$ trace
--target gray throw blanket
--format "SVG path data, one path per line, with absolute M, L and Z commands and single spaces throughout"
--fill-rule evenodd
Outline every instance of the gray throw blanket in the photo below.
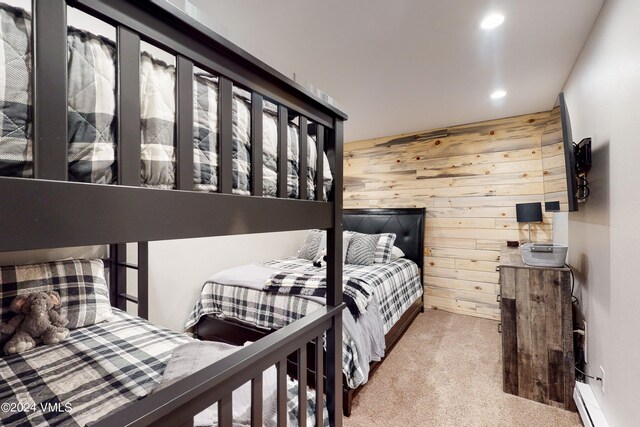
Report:
M 242 347 L 216 342 L 194 341 L 176 348 L 173 353 L 166 367 L 160 382 L 151 393 L 155 393 L 167 387 L 187 375 L 192 374 L 228 356 Z M 274 365 L 263 372 L 263 425 L 277 427 L 277 372 Z M 251 382 L 249 381 L 233 391 L 232 397 L 233 427 L 251 427 Z M 287 426 L 299 426 L 298 383 L 287 376 Z M 194 426 L 217 426 L 218 414 L 217 403 L 209 407 L 194 417 Z M 306 406 L 306 423 L 310 426 L 315 426 L 316 400 L 316 392 L 310 392 L 307 387 Z M 323 426 L 329 426 L 328 413 L 323 399 L 321 409 L 323 413 Z M 244 345 L 252 344 L 249 342 Z
M 223 343 L 196 341 L 182 346 L 175 349 L 166 367 L 161 381 L 152 393 L 156 393 L 160 390 L 167 387 L 186 375 L 194 373 L 231 354 L 241 348 Z M 263 415 L 264 425 L 276 425 L 275 419 L 277 399 L 277 382 L 276 369 L 272 366 L 263 373 Z M 247 382 L 232 393 L 234 426 L 251 426 L 251 383 Z M 217 425 L 217 404 L 214 404 L 194 417 L 194 426 L 208 426 Z

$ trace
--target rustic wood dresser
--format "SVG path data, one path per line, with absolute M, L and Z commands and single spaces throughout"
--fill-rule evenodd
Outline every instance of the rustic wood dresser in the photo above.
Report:
M 520 249 L 504 246 L 502 250 L 499 262 L 501 323 L 503 358 L 503 388 L 505 392 L 553 406 L 575 411 L 575 404 L 572 397 L 575 380 L 574 360 L 570 271 L 569 267 L 557 268 L 530 267 L 524 264 L 521 257 Z

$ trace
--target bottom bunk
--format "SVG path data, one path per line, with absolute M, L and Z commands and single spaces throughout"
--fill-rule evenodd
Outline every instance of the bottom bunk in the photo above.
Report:
M 3 357 L 0 361 L 0 399 L 3 403 L 0 420 L 5 426 L 44 425 L 87 425 L 172 383 L 179 377 L 188 375 L 236 351 L 239 347 L 216 343 L 202 343 L 186 336 L 155 325 L 114 308 L 113 318 L 109 321 L 73 330 L 65 341 L 55 345 L 39 346 L 26 352 Z M 263 425 L 276 425 L 276 374 L 274 366 L 263 373 Z M 233 393 L 233 412 L 234 424 L 249 425 L 251 421 L 251 398 L 248 383 Z M 295 380 L 287 378 L 288 425 L 298 425 L 298 385 Z M 218 424 L 216 404 L 194 417 L 194 425 L 201 426 Z M 315 392 L 307 391 L 306 425 L 315 425 L 316 399 Z M 323 425 L 328 426 L 328 414 L 323 400 Z
M 284 426 L 329 425 L 329 416 L 322 387 L 314 391 L 307 387 L 306 377 L 299 382 L 287 376 L 287 356 L 293 354 L 306 358 L 307 342 L 320 341 L 344 306 L 326 308 L 257 342 L 242 342 L 240 346 L 199 341 L 187 335 L 154 325 L 143 319 L 111 306 L 103 260 L 67 259 L 40 264 L 0 267 L 0 346 L 3 351 L 0 361 L 0 424 L 10 426 L 43 426 L 184 425 L 213 426 L 249 425 Z M 326 388 L 328 402 L 336 395 Z M 320 361 L 325 357 L 321 352 L 315 356 Z M 317 411 L 316 401 L 321 402 Z

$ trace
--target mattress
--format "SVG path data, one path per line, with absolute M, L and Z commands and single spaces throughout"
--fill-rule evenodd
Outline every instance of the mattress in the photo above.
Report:
M 298 296 L 268 293 L 247 287 L 223 285 L 218 283 L 206 282 L 186 324 L 187 328 L 194 327 L 203 316 L 210 315 L 233 320 L 267 330 L 278 329 L 324 306 L 315 299 L 310 299 Z M 423 292 L 417 265 L 412 261 L 402 258 L 387 264 L 374 264 L 370 266 L 344 265 L 343 278 L 356 277 L 372 284 L 382 319 L 384 334 L 388 332 L 412 304 Z M 343 370 L 349 387 L 354 388 L 368 381 L 364 367 L 369 361 L 360 360 L 354 341 L 348 332 L 343 330 Z M 316 267 L 308 260 L 294 257 L 269 261 L 264 264 L 283 271 L 298 271 L 324 275 L 325 269 Z
M 0 424 L 10 426 L 84 425 L 147 395 L 158 384 L 174 349 L 193 340 L 186 336 L 155 325 L 114 308 L 114 316 L 111 321 L 73 330 L 68 339 L 59 345 L 41 346 L 21 354 L 0 358 L 0 402 L 8 406 L 0 412 Z M 297 408 L 297 383 L 291 382 L 287 399 L 289 408 Z M 308 410 L 314 406 L 315 398 L 314 393 L 310 393 L 308 399 Z M 313 411 L 308 411 L 308 421 L 313 425 Z
M 68 180 L 113 185 L 117 180 L 116 147 L 116 59 L 114 42 L 86 31 L 68 27 Z M 0 101 L 2 116 L 0 135 L 0 176 L 33 177 L 32 68 L 31 15 L 22 9 L 0 4 Z M 142 186 L 163 189 L 176 188 L 176 133 L 175 66 L 154 58 L 149 52 L 141 52 L 140 64 L 141 120 L 141 160 L 140 181 Z M 198 71 L 194 76 L 194 189 L 201 191 L 217 191 L 218 161 L 218 77 Z M 233 193 L 251 195 L 251 116 L 250 93 L 234 85 L 232 108 L 232 161 Z M 298 198 L 299 174 L 308 188 L 309 200 L 315 197 L 316 144 L 312 136 L 308 137 L 308 171 L 299 171 L 298 128 L 294 122 L 288 122 L 287 177 L 287 197 Z M 277 185 L 277 118 L 275 105 L 265 100 L 263 115 L 263 195 L 275 197 Z M 324 174 L 323 197 L 325 201 L 333 181 L 328 161 L 324 155 Z

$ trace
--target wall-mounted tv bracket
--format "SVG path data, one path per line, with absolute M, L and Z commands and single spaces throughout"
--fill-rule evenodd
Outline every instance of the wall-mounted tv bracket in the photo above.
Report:
M 576 196 L 579 202 L 583 202 L 586 201 L 590 194 L 589 183 L 587 179 L 587 175 L 590 170 L 592 164 L 591 153 L 591 138 L 585 138 L 576 144 L 574 142 L 574 156 L 576 167 L 576 176 L 578 183 Z

